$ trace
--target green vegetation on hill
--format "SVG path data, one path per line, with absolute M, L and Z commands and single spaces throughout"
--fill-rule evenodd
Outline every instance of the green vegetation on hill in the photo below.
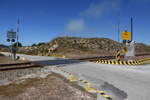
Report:
M 18 47 L 16 46 L 21 47 L 22 47 L 22 44 L 20 42 L 16 42 L 12 45 L 15 47 Z

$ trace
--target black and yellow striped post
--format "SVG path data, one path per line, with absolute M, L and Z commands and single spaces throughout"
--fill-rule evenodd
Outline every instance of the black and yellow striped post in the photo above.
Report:
M 120 57 L 121 53 L 120 55 L 120 50 L 117 50 L 116 59 L 118 61 L 120 61 Z

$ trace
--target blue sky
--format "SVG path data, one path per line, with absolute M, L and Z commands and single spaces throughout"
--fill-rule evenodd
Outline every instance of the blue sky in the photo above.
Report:
M 132 16 L 134 19 L 134 33 L 133 38 L 136 42 L 140 42 L 145 43 L 150 45 L 150 18 L 150 0 L 0 0 L 0 44 L 4 44 L 9 45 L 6 41 L 6 32 L 11 29 L 16 29 L 17 19 L 20 18 L 20 41 L 24 45 L 30 45 L 34 43 L 43 42 L 47 42 L 54 38 L 58 36 L 69 36 L 92 37 L 101 37 L 110 38 L 117 41 L 117 30 L 118 20 L 120 23 L 120 30 L 122 31 L 126 30 L 130 31 L 130 17 Z M 120 12 L 120 16 L 118 16 L 119 14 Z M 121 42 L 121 37 L 120 40 Z

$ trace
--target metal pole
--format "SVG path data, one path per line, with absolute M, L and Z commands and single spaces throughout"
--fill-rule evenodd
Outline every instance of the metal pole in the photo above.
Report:
M 19 44 L 18 41 L 19 43 L 19 26 L 20 22 L 18 18 L 17 25 L 17 48 Z
M 118 42 L 120 42 L 120 11 L 118 14 Z
M 133 39 L 133 18 L 131 16 L 131 42 Z
M 13 44 L 11 40 L 11 58 L 13 58 Z

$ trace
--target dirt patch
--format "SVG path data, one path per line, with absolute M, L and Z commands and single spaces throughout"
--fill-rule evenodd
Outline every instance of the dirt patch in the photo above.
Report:
M 64 77 L 54 73 L 53 73 L 44 78 L 33 78 L 27 79 L 24 81 L 18 84 L 16 83 L 12 83 L 8 85 L 2 86 L 0 86 L 0 100 L 96 100 L 96 98 L 94 94 L 91 94 L 85 91 L 84 90 L 84 89 L 80 87 L 75 83 L 71 83 L 67 81 Z
M 14 60 L 9 57 L 7 57 L 3 55 L 0 54 L 0 64 L 4 64 L 17 63 L 21 63 L 26 62 L 28 61 L 18 60 Z

